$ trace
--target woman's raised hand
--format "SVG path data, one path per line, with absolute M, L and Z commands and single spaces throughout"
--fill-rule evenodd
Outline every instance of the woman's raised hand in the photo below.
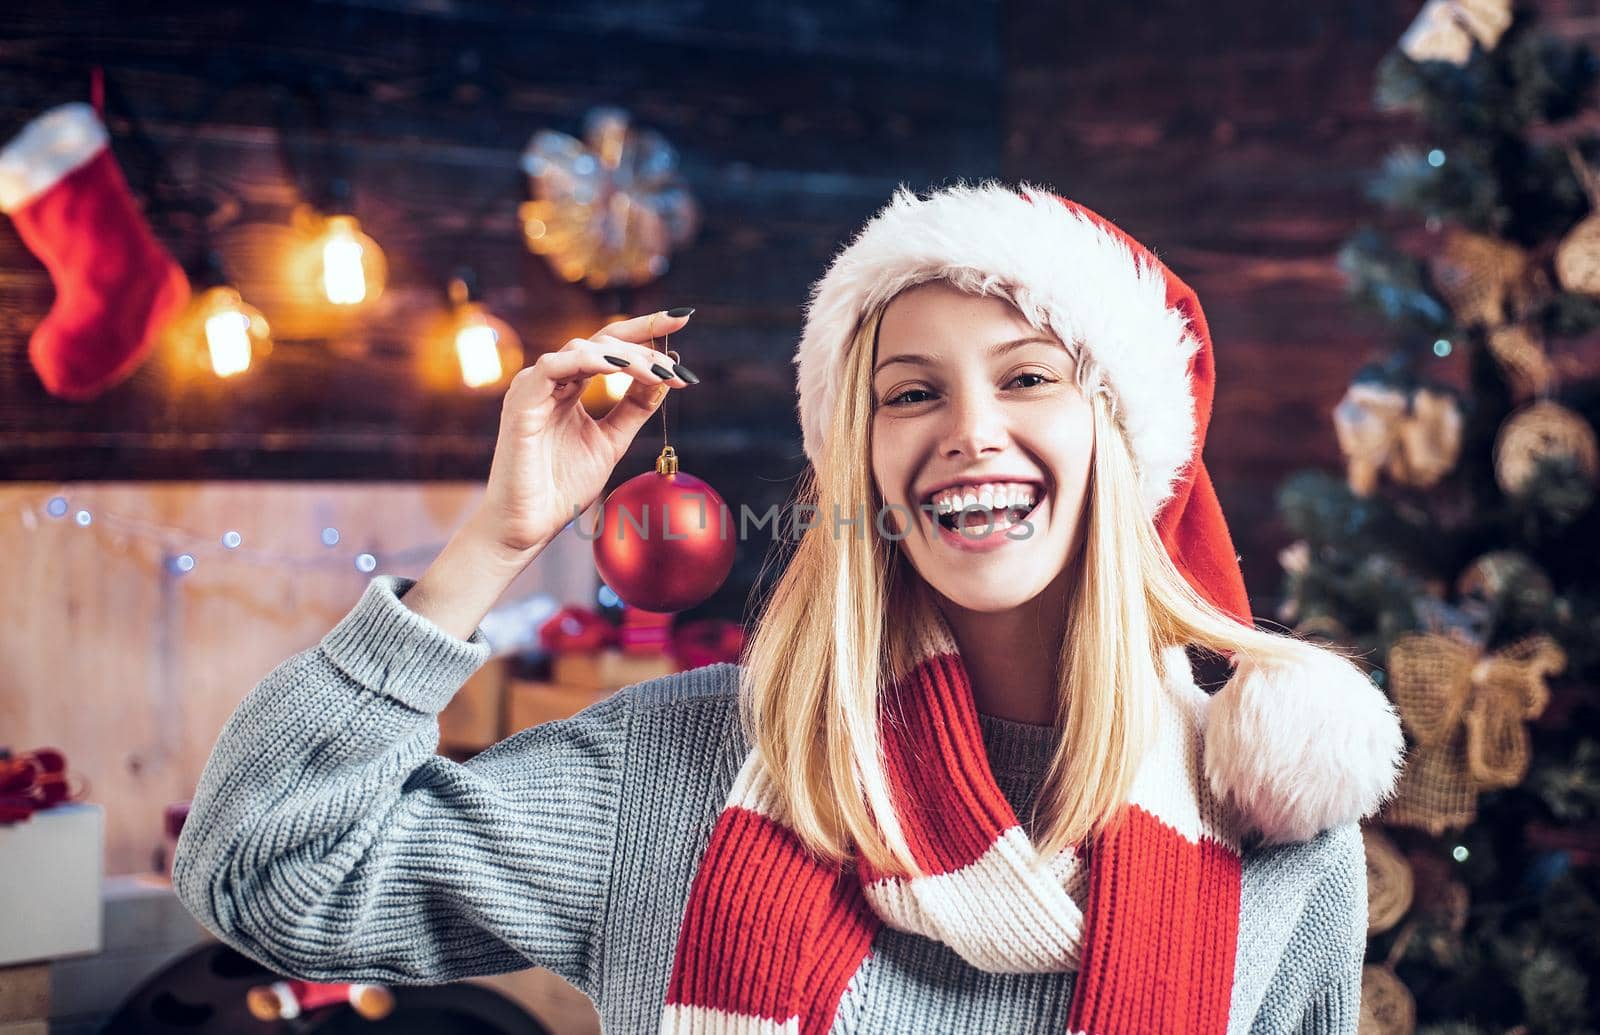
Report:
M 504 399 L 500 426 L 485 495 L 473 519 L 480 534 L 511 555 L 539 550 L 596 499 L 632 440 L 671 390 L 698 382 L 694 373 L 650 345 L 652 333 L 658 338 L 684 328 L 693 310 L 684 308 L 639 316 L 609 324 L 587 338 L 572 338 L 559 350 L 543 354 L 513 377 Z M 592 375 L 625 372 L 634 379 L 627 392 L 603 418 L 593 418 L 579 402 L 584 384 Z

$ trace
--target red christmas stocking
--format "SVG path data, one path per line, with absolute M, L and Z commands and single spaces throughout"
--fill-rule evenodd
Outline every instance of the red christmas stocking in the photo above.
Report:
M 31 121 L 0 152 L 0 210 L 10 215 L 22 240 L 48 269 L 56 287 L 56 300 L 28 342 L 30 359 L 45 388 L 55 396 L 76 401 L 87 400 L 125 379 L 149 353 L 163 324 L 187 303 L 190 287 L 182 269 L 152 235 L 110 151 L 108 134 L 92 106 L 76 101 L 48 110 Z

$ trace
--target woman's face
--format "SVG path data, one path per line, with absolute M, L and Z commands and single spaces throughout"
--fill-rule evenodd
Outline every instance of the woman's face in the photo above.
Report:
M 887 510 L 881 527 L 892 531 L 913 567 L 931 587 L 956 606 L 979 612 L 1000 612 L 1036 598 L 1076 556 L 1094 446 L 1092 406 L 1075 384 L 1075 364 L 1059 340 L 1035 330 L 1006 299 L 968 294 L 937 280 L 905 290 L 890 302 L 881 321 L 873 367 L 871 457 L 874 480 Z

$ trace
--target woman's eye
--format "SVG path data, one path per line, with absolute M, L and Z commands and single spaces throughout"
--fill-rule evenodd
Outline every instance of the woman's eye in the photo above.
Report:
M 887 406 L 906 405 L 920 400 L 911 400 L 906 397 L 917 395 L 927 395 L 927 391 L 920 389 L 909 389 L 885 400 L 883 404 Z
M 909 389 L 885 399 L 882 405 L 887 406 L 908 406 L 925 400 L 913 396 L 929 396 L 929 391 L 922 389 Z M 1052 379 L 1046 375 L 1030 372 L 1015 375 L 1010 383 L 1015 383 L 1028 378 L 1032 381 L 1021 386 L 1028 389 L 1043 384 L 1052 383 Z

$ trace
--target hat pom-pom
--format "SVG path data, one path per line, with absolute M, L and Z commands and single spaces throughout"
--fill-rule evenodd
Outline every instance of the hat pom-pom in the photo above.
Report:
M 1404 742 L 1398 716 L 1386 695 L 1349 661 L 1310 644 L 1305 661 L 1265 666 L 1239 653 L 1234 674 L 1207 704 L 1204 766 L 1213 794 L 1237 809 L 1247 825 L 1260 832 L 1266 844 L 1306 841 L 1324 830 L 1373 815 L 1393 792 L 1403 758 Z

